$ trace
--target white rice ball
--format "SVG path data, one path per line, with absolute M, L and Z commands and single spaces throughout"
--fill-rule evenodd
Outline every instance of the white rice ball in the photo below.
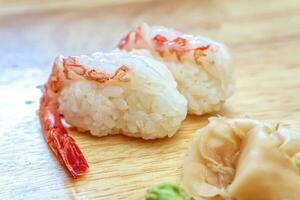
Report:
M 93 135 L 102 136 L 121 133 L 125 135 L 147 139 L 161 138 L 166 136 L 170 137 L 174 135 L 185 118 L 187 111 L 187 103 L 185 98 L 177 91 L 174 79 L 164 64 L 148 56 L 140 55 L 144 53 L 135 54 L 118 51 L 114 51 L 110 53 L 98 53 L 88 56 L 81 56 L 73 57 L 76 61 L 75 70 L 77 65 L 81 65 L 90 70 L 95 70 L 98 74 L 102 73 L 112 77 L 121 66 L 125 66 L 128 70 L 124 76 L 120 79 L 116 78 L 112 78 L 102 83 L 84 78 L 75 73 L 69 73 L 73 80 L 64 79 L 64 86 L 60 93 L 58 98 L 59 104 L 59 109 L 68 123 L 82 130 L 89 130 Z M 61 56 L 56 63 L 63 70 L 63 59 Z

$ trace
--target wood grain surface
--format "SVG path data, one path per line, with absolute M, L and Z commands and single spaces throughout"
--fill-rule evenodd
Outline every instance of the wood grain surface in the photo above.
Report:
M 40 9 L 27 7 L 18 9 L 16 1 L 12 3 L 1 3 L 0 28 L 0 199 L 142 199 L 147 188 L 162 181 L 180 181 L 182 161 L 195 130 L 205 125 L 209 116 L 188 116 L 176 136 L 170 139 L 147 141 L 120 136 L 112 136 L 99 138 L 69 130 L 81 148 L 90 164 L 90 171 L 85 177 L 74 181 L 70 179 L 54 158 L 43 139 L 36 113 L 41 92 L 37 87 L 46 81 L 54 57 L 60 54 L 67 55 L 85 54 L 101 50 L 107 51 L 113 48 L 121 36 L 134 26 L 144 21 L 150 24 L 166 25 L 195 34 L 200 34 L 220 40 L 227 44 L 232 52 L 233 62 L 236 69 L 237 85 L 235 93 L 218 114 L 230 117 L 247 116 L 258 119 L 278 122 L 300 132 L 300 0 L 272 1 L 253 0 L 231 1 L 225 0 L 205 1 L 191 0 L 181 1 L 173 0 L 171 1 L 151 1 L 135 3 L 101 4 L 91 1 L 88 5 L 81 0 L 81 6 L 68 6 L 56 3 L 50 10 L 40 4 Z

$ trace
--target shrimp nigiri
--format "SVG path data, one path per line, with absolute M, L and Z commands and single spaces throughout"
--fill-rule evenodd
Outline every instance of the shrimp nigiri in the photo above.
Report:
M 188 101 L 188 113 L 200 115 L 206 113 L 218 111 L 225 100 L 233 94 L 234 90 L 234 79 L 233 72 L 228 51 L 225 45 L 207 38 L 197 35 L 189 35 L 173 29 L 160 26 L 149 26 L 146 24 L 142 24 L 131 31 L 119 42 L 118 47 L 125 50 L 129 51 L 133 49 L 148 49 L 154 57 L 164 62 L 171 72 L 178 84 L 178 89 L 185 97 Z
M 164 64 L 148 56 L 141 55 L 141 51 L 137 54 L 118 51 L 114 51 L 110 53 L 97 53 L 90 55 L 72 56 L 66 57 L 60 56 L 55 60 L 52 71 L 48 80 L 43 89 L 43 95 L 40 102 L 39 116 L 43 133 L 46 140 L 51 149 L 62 164 L 69 172 L 71 176 L 76 177 L 83 175 L 88 170 L 88 165 L 83 155 L 73 139 L 68 134 L 61 120 L 63 116 L 66 122 L 82 131 L 88 131 L 92 134 L 98 136 L 104 136 L 110 134 L 117 134 L 121 133 L 125 135 L 147 139 L 152 139 L 173 136 L 186 116 L 187 112 L 187 103 L 185 98 L 180 94 L 176 88 L 176 82 L 167 68 Z

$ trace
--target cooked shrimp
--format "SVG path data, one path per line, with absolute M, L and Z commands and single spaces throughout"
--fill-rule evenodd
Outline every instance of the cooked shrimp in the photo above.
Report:
M 185 96 L 188 101 L 188 109 L 189 113 L 201 115 L 201 114 L 218 111 L 225 100 L 233 94 L 234 88 L 234 79 L 227 48 L 222 44 L 198 35 L 189 35 L 173 29 L 160 26 L 153 26 L 151 27 L 146 24 L 142 24 L 128 33 L 119 43 L 118 47 L 125 50 L 140 49 L 146 49 L 150 51 L 154 57 L 163 61 L 172 73 L 178 84 L 179 91 Z
M 171 74 L 163 63 L 155 60 L 148 56 L 143 56 L 141 51 L 139 55 L 119 51 L 115 51 L 110 53 L 97 53 L 90 55 L 63 57 L 58 57 L 54 63 L 53 69 L 48 81 L 44 86 L 43 95 L 41 99 L 39 115 L 44 135 L 48 144 L 56 156 L 67 169 L 73 177 L 77 177 L 85 173 L 88 168 L 87 162 L 72 138 L 68 134 L 61 121 L 61 115 L 70 124 L 80 130 L 87 131 L 96 136 L 104 136 L 110 134 L 117 134 L 121 133 L 129 136 L 138 137 L 145 139 L 154 139 L 174 135 L 180 126 L 182 120 L 184 120 L 187 112 L 187 103 L 185 99 L 176 89 L 176 83 Z

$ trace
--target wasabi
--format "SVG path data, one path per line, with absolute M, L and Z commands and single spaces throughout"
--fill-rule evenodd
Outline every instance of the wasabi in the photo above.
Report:
M 181 187 L 178 186 L 180 185 L 173 183 L 162 183 L 158 185 L 153 187 L 153 188 L 148 189 L 146 195 L 146 200 L 187 200 L 189 199 L 187 195 Z

